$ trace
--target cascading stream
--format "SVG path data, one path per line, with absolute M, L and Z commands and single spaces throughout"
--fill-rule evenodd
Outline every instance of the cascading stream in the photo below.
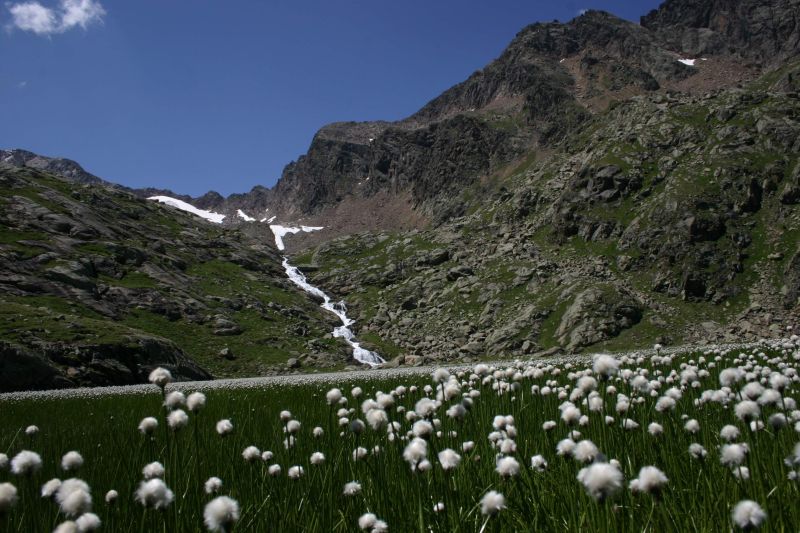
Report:
M 343 339 L 352 347 L 354 360 L 373 366 L 386 362 L 377 353 L 361 347 L 350 327 L 355 321 L 346 316 L 346 306 L 344 301 L 333 302 L 330 297 L 318 288 L 310 284 L 303 273 L 296 267 L 289 263 L 288 259 L 284 255 L 282 263 L 288 278 L 296 285 L 306 292 L 323 300 L 321 307 L 337 316 L 343 324 L 335 328 L 333 332 L 334 337 Z M 283 238 L 287 233 L 309 232 L 318 230 L 323 228 L 306 226 L 296 227 L 286 227 L 278 225 L 269 226 L 275 237 L 276 246 L 280 250 L 284 250 Z

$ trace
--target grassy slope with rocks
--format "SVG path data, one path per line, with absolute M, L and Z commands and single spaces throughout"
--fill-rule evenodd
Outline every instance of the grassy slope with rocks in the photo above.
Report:
M 187 214 L 98 185 L 79 185 L 34 169 L 0 168 L 0 287 L 0 338 L 2 342 L 2 390 L 14 389 L 142 382 L 153 365 L 169 365 L 183 378 L 253 376 L 283 370 L 288 358 L 302 358 L 313 367 L 341 367 L 349 357 L 344 343 L 329 337 L 334 324 L 330 315 L 287 280 L 274 247 L 261 244 L 234 230 L 219 227 Z M 227 358 L 219 353 L 228 348 Z
M 424 231 L 356 235 L 331 241 L 294 257 L 295 263 L 308 265 L 311 281 L 346 297 L 363 327 L 359 334 L 390 357 L 407 354 L 447 359 L 492 354 L 520 355 L 558 347 L 575 351 L 590 345 L 610 349 L 697 340 L 779 335 L 797 311 L 800 222 L 796 206 L 800 198 L 800 99 L 784 85 L 799 70 L 795 64 L 770 74 L 745 87 L 697 97 L 672 93 L 641 96 L 612 106 L 546 158 L 532 157 L 506 172 L 507 178 L 495 177 L 465 190 L 459 197 L 468 215 Z

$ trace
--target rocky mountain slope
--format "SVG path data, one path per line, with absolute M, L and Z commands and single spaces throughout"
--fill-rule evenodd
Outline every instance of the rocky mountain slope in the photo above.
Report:
M 168 366 L 180 379 L 205 379 L 214 376 L 262 375 L 286 369 L 287 359 L 296 358 L 318 367 L 342 367 L 349 357 L 345 343 L 329 338 L 335 320 L 286 279 L 277 251 L 236 231 L 216 226 L 194 217 L 122 191 L 91 183 L 80 185 L 40 170 L 0 165 L 0 391 L 85 385 L 141 383 L 154 366 Z
M 798 319 L 800 245 L 800 100 L 796 91 L 783 92 L 786 79 L 800 74 L 800 63 L 772 73 L 745 87 L 699 96 L 675 93 L 640 96 L 615 105 L 586 122 L 581 132 L 570 135 L 553 155 L 517 170 L 468 214 L 429 230 L 398 233 L 361 234 L 323 244 L 294 259 L 307 265 L 312 281 L 345 294 L 374 343 L 387 355 L 446 358 L 477 357 L 484 353 L 518 355 L 555 350 L 579 350 L 587 346 L 618 348 L 649 344 L 775 336 Z
M 601 11 L 590 11 L 566 23 L 537 23 L 522 29 L 499 58 L 436 98 L 412 116 L 398 122 L 337 123 L 323 127 L 314 138 L 306 154 L 288 165 L 274 189 L 256 188 L 250 193 L 224 198 L 214 193 L 196 200 L 201 208 L 233 214 L 236 209 L 275 214 L 285 220 L 304 220 L 327 225 L 331 233 L 342 234 L 363 229 L 408 229 L 462 215 L 470 188 L 503 172 L 511 165 L 545 153 L 611 103 L 639 95 L 672 89 L 696 94 L 744 83 L 799 54 L 798 0 L 748 0 L 740 2 L 706 0 L 701 2 L 669 1 L 642 18 L 640 26 Z M 367 220 L 355 220 L 347 214 L 358 208 L 371 211 Z
M 499 58 L 400 122 L 334 123 L 317 132 L 307 154 L 287 166 L 278 185 L 224 198 L 213 192 L 194 199 L 164 192 L 201 208 L 229 215 L 220 227 L 141 199 L 159 190 L 132 191 L 102 182 L 73 163 L 16 151 L 0 153 L 1 201 L 0 286 L 4 291 L 0 335 L 4 352 L 0 372 L 26 387 L 138 381 L 151 364 L 166 362 L 184 377 L 250 375 L 283 370 L 288 357 L 312 369 L 345 364 L 349 357 L 343 344 L 330 338 L 333 320 L 285 279 L 265 216 L 326 228 L 287 240 L 293 263 L 302 265 L 312 282 L 336 298 L 346 298 L 358 337 L 396 364 L 416 363 L 429 358 L 470 360 L 488 355 L 514 356 L 598 348 L 634 348 L 648 344 L 745 339 L 783 334 L 797 323 L 800 286 L 800 57 L 798 53 L 798 0 L 669 0 L 635 24 L 595 10 L 566 23 L 538 23 L 522 29 Z M 35 361 L 40 371 L 23 373 L 20 360 Z M 257 220 L 248 222 L 235 213 L 240 209 Z

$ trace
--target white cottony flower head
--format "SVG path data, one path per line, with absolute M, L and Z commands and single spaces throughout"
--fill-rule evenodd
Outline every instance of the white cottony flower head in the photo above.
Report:
M 8 468 L 9 463 L 9 459 L 8 455 L 4 453 L 0 453 L 0 470 L 4 470 Z
M 707 450 L 703 446 L 698 443 L 692 443 L 689 447 L 689 453 L 693 458 L 698 459 L 703 459 L 708 455 Z
M 157 478 L 163 478 L 165 473 L 165 469 L 163 465 L 159 462 L 153 462 L 148 464 L 143 468 L 142 473 L 144 479 L 147 480 Z
M 324 434 L 324 429 L 318 426 L 312 430 L 312 436 L 316 438 L 321 438 Z
M 223 419 L 218 421 L 216 425 L 216 430 L 219 435 L 224 436 L 228 435 L 233 431 L 234 427 L 232 423 L 229 419 Z
M 186 403 L 188 409 L 192 412 L 197 413 L 205 407 L 206 401 L 206 397 L 203 393 L 199 392 L 192 392 L 188 397 Z
M 356 398 L 360 397 L 363 393 L 362 389 L 359 387 L 355 387 L 351 390 L 351 394 L 353 398 Z
M 168 425 L 173 431 L 177 431 L 181 429 L 187 425 L 189 421 L 189 418 L 185 411 L 178 409 L 169 413 L 167 419 Z
M 286 427 L 286 431 L 290 434 L 295 434 L 299 432 L 301 428 L 301 423 L 297 420 L 291 420 L 287 422 Z
M 101 521 L 98 515 L 90 512 L 87 512 L 78 517 L 75 521 L 76 526 L 78 527 L 78 531 L 81 533 L 89 532 L 98 530 L 101 526 Z
M 437 513 L 442 511 L 445 509 L 445 505 L 444 502 L 439 502 L 435 504 L 434 504 L 433 508 L 434 512 L 438 512 Z
M 727 442 L 731 442 L 739 438 L 740 434 L 740 430 L 736 426 L 730 425 L 725 425 L 720 431 L 720 437 Z
M 18 492 L 16 487 L 12 484 L 7 482 L 0 483 L 0 514 L 10 511 L 18 502 Z
M 185 405 L 186 403 L 186 397 L 182 392 L 178 391 L 173 391 L 166 395 L 165 399 L 164 404 L 168 409 L 176 409 Z
M 435 401 L 429 398 L 423 398 L 416 402 L 415 406 L 414 411 L 419 417 L 426 418 L 431 417 L 435 412 L 437 408 L 437 405 Z
M 371 409 L 367 412 L 366 417 L 367 421 L 371 428 L 376 431 L 386 426 L 389 422 L 387 413 L 382 409 Z
M 734 410 L 737 417 L 742 420 L 748 420 L 758 418 L 760 415 L 760 408 L 757 402 L 750 400 L 744 400 L 736 404 Z
M 11 470 L 14 475 L 29 475 L 38 471 L 42 466 L 42 460 L 39 454 L 35 452 L 27 450 L 23 450 L 16 455 L 11 461 Z
M 513 457 L 508 456 L 502 458 L 497 461 L 496 466 L 496 472 L 502 477 L 507 478 L 515 476 L 520 472 L 520 466 L 517 460 Z
M 598 448 L 594 443 L 589 440 L 582 440 L 575 445 L 572 455 L 577 461 L 585 463 L 593 461 L 597 456 L 600 453 Z
M 700 430 L 700 426 L 698 421 L 695 419 L 689 419 L 685 424 L 684 428 L 687 432 L 692 433 L 696 433 Z
M 61 464 L 61 468 L 65 471 L 75 470 L 79 468 L 84 464 L 84 460 L 80 453 L 76 451 L 70 451 L 65 454 L 62 458 Z
M 218 477 L 210 477 L 204 484 L 204 489 L 205 493 L 211 495 L 219 492 L 223 485 L 222 480 Z
M 739 528 L 746 529 L 751 529 L 760 527 L 766 519 L 768 517 L 759 504 L 751 500 L 742 500 L 736 504 L 732 512 L 732 520 Z
M 80 533 L 76 521 L 68 520 L 61 523 L 54 529 L 53 533 Z
M 655 422 L 653 422 L 648 425 L 648 433 L 654 436 L 658 436 L 662 434 L 663 432 L 663 427 L 662 425 Z
M 257 447 L 253 446 L 249 446 L 242 452 L 242 456 L 246 462 L 255 462 L 261 458 L 261 451 Z
M 450 374 L 448 370 L 443 368 L 437 368 L 432 375 L 434 382 L 439 383 L 445 382 L 450 378 Z
M 158 422 L 156 418 L 152 417 L 147 417 L 142 419 L 138 427 L 139 430 L 142 434 L 147 435 L 154 433 L 158 426 Z
M 34 425 L 30 425 L 26 428 L 25 432 L 27 436 L 32 437 L 38 434 L 39 430 L 38 426 Z
M 733 467 L 741 465 L 744 461 L 747 449 L 743 444 L 726 444 L 722 446 L 720 453 L 720 462 L 726 466 Z
M 356 461 L 362 459 L 367 456 L 368 452 L 368 450 L 364 447 L 357 447 L 352 453 L 353 460 Z
M 55 500 L 59 504 L 61 512 L 68 516 L 78 516 L 84 513 L 91 511 L 92 503 L 92 498 L 88 484 L 82 480 L 75 478 L 71 478 L 62 482 L 55 494 Z
M 352 481 L 345 484 L 343 490 L 343 495 L 348 496 L 352 496 L 356 495 L 360 493 L 362 488 L 361 484 L 356 481 Z
M 119 496 L 118 491 L 112 489 L 107 492 L 105 496 L 105 500 L 107 504 L 111 505 L 111 504 L 115 503 Z
M 272 460 L 274 456 L 273 452 L 269 451 L 266 451 L 262 452 L 261 457 L 262 461 L 267 462 Z
M 289 421 L 292 417 L 291 412 L 287 410 L 284 410 L 279 413 L 279 417 L 281 421 L 285 423 Z
M 607 379 L 617 374 L 619 370 L 619 361 L 607 354 L 596 354 L 593 359 L 593 371 L 603 378 Z
M 326 400 L 329 405 L 334 405 L 338 404 L 341 399 L 342 399 L 343 395 L 341 390 L 337 388 L 331 388 L 326 394 Z
M 304 475 L 304 470 L 302 466 L 296 465 L 298 466 L 293 466 L 289 468 L 288 473 L 287 473 L 289 478 L 294 480 L 298 479 Z
M 220 496 L 215 498 L 205 506 L 203 515 L 205 524 L 209 531 L 216 532 L 226 532 L 240 519 L 240 509 L 237 501 L 227 496 Z
M 602 501 L 612 496 L 622 487 L 623 477 L 622 473 L 616 465 L 609 463 L 595 463 L 580 470 L 577 476 L 578 481 L 582 483 L 587 493 L 596 500 Z
M 375 524 L 378 520 L 376 515 L 372 513 L 364 513 L 358 520 L 358 524 L 360 529 L 365 530 L 371 529 Z
M 158 478 L 154 478 L 147 481 L 142 481 L 139 486 L 135 494 L 135 499 L 144 506 L 156 509 L 163 509 L 168 507 L 174 499 L 174 494 L 167 486 L 164 481 Z
M 480 503 L 482 515 L 493 515 L 506 508 L 505 498 L 502 494 L 493 490 L 486 493 L 482 498 Z
M 427 442 L 420 438 L 414 438 L 405 448 L 403 454 L 403 458 L 413 466 L 420 462 L 422 460 L 426 458 L 427 454 Z
M 531 458 L 531 467 L 535 470 L 539 472 L 544 472 L 547 468 L 548 464 L 545 458 L 541 455 L 536 455 Z
M 268 474 L 273 477 L 276 477 L 280 476 L 282 470 L 280 466 L 281 465 L 275 464 L 268 466 Z
M 438 453 L 438 458 L 442 468 L 446 471 L 454 469 L 459 465 L 461 460 L 461 456 L 452 449 L 446 449 Z
M 654 466 L 646 466 L 641 469 L 637 478 L 631 481 L 629 487 L 634 492 L 640 492 L 650 494 L 656 494 L 660 492 L 663 487 L 667 484 L 668 480 L 666 476 L 661 470 Z
M 171 382 L 172 382 L 173 378 L 169 370 L 159 367 L 152 371 L 149 375 L 148 379 L 150 383 L 154 384 L 163 389 Z
M 319 452 L 313 452 L 310 458 L 310 463 L 313 465 L 321 465 L 325 462 L 325 457 L 323 453 Z
M 576 444 L 572 439 L 567 438 L 558 442 L 556 447 L 556 451 L 559 456 L 570 456 L 573 454 Z
M 417 437 L 425 437 L 429 436 L 433 433 L 434 429 L 432 424 L 426 420 L 418 420 L 413 424 L 412 429 L 413 434 Z
M 44 498 L 50 498 L 54 496 L 61 484 L 61 480 L 57 478 L 53 478 L 45 483 L 41 488 L 40 494 Z

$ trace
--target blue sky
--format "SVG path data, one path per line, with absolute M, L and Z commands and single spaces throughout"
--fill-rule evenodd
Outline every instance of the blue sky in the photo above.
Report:
M 520 28 L 537 21 L 570 19 L 586 8 L 603 9 L 633 21 L 660 3 L 652 0 L 538 1 L 506 0 L 406 0 L 398 2 L 333 0 L 276 2 L 253 0 L 24 0 L 0 5 L 0 148 L 24 148 L 46 155 L 69 157 L 100 177 L 134 187 L 156 186 L 195 196 L 214 189 L 224 194 L 247 191 L 255 185 L 273 186 L 285 165 L 305 152 L 317 128 L 335 120 L 401 119 L 499 55 Z

